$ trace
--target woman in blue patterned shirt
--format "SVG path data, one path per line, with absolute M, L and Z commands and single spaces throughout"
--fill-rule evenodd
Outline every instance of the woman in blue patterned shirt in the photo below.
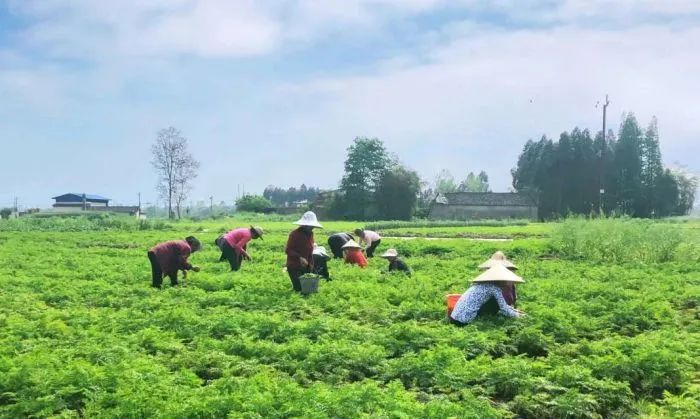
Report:
M 526 314 L 508 305 L 503 296 L 502 288 L 508 288 L 514 283 L 524 283 L 523 279 L 513 273 L 505 267 L 501 265 L 495 265 L 473 280 L 473 284 L 460 298 L 456 304 L 450 316 L 453 321 L 462 324 L 466 324 L 472 321 L 477 315 L 479 310 L 489 299 L 493 298 L 497 301 L 499 309 L 499 313 L 509 317 L 520 317 Z

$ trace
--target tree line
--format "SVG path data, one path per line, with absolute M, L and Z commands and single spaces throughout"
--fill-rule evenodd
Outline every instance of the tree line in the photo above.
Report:
M 692 208 L 698 183 L 696 178 L 664 167 L 662 163 L 657 122 L 654 117 L 646 129 L 642 129 L 634 115 L 630 113 L 624 116 L 617 135 L 610 129 L 605 137 L 599 131 L 593 139 L 589 130 L 576 127 L 570 132 L 562 132 L 557 142 L 544 136 L 538 141 L 527 141 L 512 172 L 513 187 L 516 191 L 529 194 L 538 201 L 540 217 L 548 219 L 573 214 L 603 213 L 607 215 L 624 214 L 636 217 L 658 217 L 687 214 Z
M 593 137 L 588 129 L 575 128 L 569 132 L 562 132 L 557 141 L 543 136 L 539 141 L 527 140 L 511 174 L 513 190 L 529 195 L 538 202 L 540 218 L 549 219 L 574 214 L 624 214 L 636 217 L 659 217 L 687 214 L 693 207 L 698 178 L 666 168 L 662 164 L 657 121 L 653 119 L 644 131 L 632 113 L 624 116 L 617 135 L 611 129 L 604 135 L 600 131 Z M 470 172 L 460 182 L 447 170 L 440 171 L 432 187 L 422 180 L 417 172 L 403 165 L 396 156 L 390 153 L 379 138 L 357 137 L 347 150 L 343 176 L 337 190 L 330 194 L 329 216 L 336 219 L 361 220 L 384 219 L 403 220 L 426 215 L 429 205 L 438 193 L 461 192 L 490 192 L 489 178 L 485 171 Z M 196 177 L 199 164 L 187 150 L 187 141 L 177 129 L 171 127 L 160 131 L 152 148 L 153 156 L 152 164 L 158 173 L 158 190 L 167 203 L 170 216 L 181 216 L 181 208 L 190 193 L 192 180 Z M 265 188 L 262 196 L 247 195 L 235 203 L 239 210 L 266 211 L 275 206 L 286 206 L 294 202 L 315 199 L 322 190 L 302 184 L 299 188 L 292 187 L 285 189 L 271 185 Z
M 263 197 L 267 199 L 276 206 L 282 207 L 291 205 L 295 202 L 303 201 L 305 200 L 310 201 L 317 197 L 321 190 L 316 187 L 307 187 L 304 183 L 298 188 L 292 187 L 285 189 L 272 185 L 266 187 L 263 192 Z

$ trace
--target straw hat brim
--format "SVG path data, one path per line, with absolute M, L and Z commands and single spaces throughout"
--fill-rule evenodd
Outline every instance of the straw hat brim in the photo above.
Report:
M 314 227 L 319 228 L 323 228 L 323 227 L 320 223 L 316 222 L 311 222 L 303 220 L 300 220 L 293 223 L 294 224 L 301 226 Z
M 502 265 L 497 265 L 490 268 L 475 278 L 472 282 L 476 283 L 487 282 L 501 282 L 524 283 L 525 281 L 519 276 L 515 274 Z
M 381 255 L 380 256 L 380 257 L 385 258 L 394 257 L 398 257 L 398 252 L 394 251 L 387 250 L 386 252 Z

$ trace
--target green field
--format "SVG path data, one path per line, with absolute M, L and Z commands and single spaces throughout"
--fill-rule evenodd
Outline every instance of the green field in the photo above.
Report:
M 388 236 L 421 235 L 414 240 L 383 239 L 382 248 L 397 247 L 415 273 L 410 278 L 382 273 L 386 262 L 375 258 L 365 271 L 330 261 L 332 282 L 321 282 L 319 294 L 303 297 L 293 293 L 283 268 L 285 239 L 293 225 L 271 217 L 256 220 L 269 234 L 249 246 L 254 261 L 231 274 L 212 243 L 218 233 L 247 223 L 242 219 L 174 223 L 101 218 L 93 221 L 66 219 L 0 222 L 0 417 L 242 417 L 363 417 L 554 418 L 700 417 L 700 222 L 595 221 L 573 220 L 565 223 L 491 226 L 397 226 L 381 231 Z M 464 291 L 477 272 L 476 266 L 500 248 L 517 263 L 527 283 L 518 287 L 519 307 L 530 315 L 524 319 L 482 318 L 461 329 L 445 323 L 445 294 Z M 206 248 L 190 260 L 203 268 L 176 288 L 152 289 L 146 251 L 155 243 L 192 234 L 201 239 Z M 317 242 L 325 242 L 327 232 L 353 229 L 359 224 L 325 222 L 326 230 L 317 233 Z M 507 242 L 477 241 L 461 238 L 430 240 L 425 237 L 510 238 Z

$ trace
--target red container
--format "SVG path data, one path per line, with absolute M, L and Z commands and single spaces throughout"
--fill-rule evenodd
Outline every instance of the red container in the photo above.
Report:
M 462 294 L 449 294 L 446 296 L 447 308 L 447 316 L 449 317 L 461 295 Z

